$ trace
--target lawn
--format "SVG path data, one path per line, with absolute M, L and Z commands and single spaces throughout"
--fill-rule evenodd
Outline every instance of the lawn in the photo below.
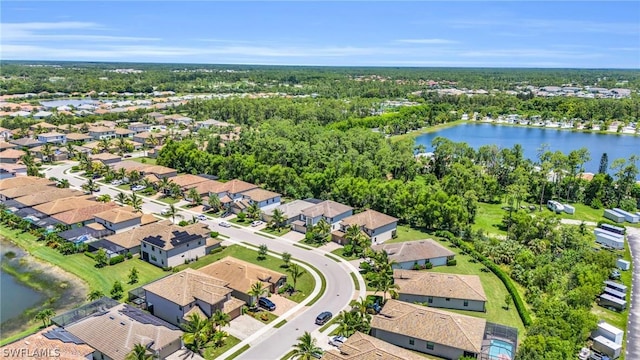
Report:
M 582 204 L 575 203 L 577 204 L 569 204 L 575 208 L 575 214 L 571 215 L 566 213 L 559 214 L 559 217 L 565 219 L 575 219 L 579 220 L 597 222 L 603 220 L 607 220 L 603 217 L 604 209 L 593 209 L 592 207 Z
M 274 235 L 279 237 L 291 231 L 291 229 L 290 227 L 286 227 L 282 228 L 278 231 L 277 231 L 274 229 L 267 227 L 260 231 L 262 231 L 266 233 Z
M 134 158 L 128 158 L 124 160 L 129 160 L 133 161 L 150 165 L 156 165 L 156 159 L 152 158 L 144 157 L 138 157 Z
M 229 335 L 225 341 L 225 345 L 221 347 L 217 348 L 212 347 L 207 347 L 204 351 L 204 358 L 208 360 L 209 359 L 214 359 L 221 355 L 239 343 L 241 343 L 239 339 Z
M 228 222 L 243 226 L 248 226 L 251 224 L 252 220 L 248 218 L 247 218 L 243 221 L 240 220 L 236 217 L 233 218 L 228 220 Z
M 344 259 L 349 261 L 351 260 L 355 260 L 359 258 L 360 257 L 352 255 L 350 256 L 345 256 L 343 253 L 343 247 L 340 247 L 340 248 L 333 250 L 331 253 L 336 255 Z
M 472 225 L 472 229 L 475 230 L 482 229 L 485 233 L 489 233 L 502 235 L 506 235 L 506 232 L 502 230 L 498 227 L 507 211 L 503 210 L 502 208 L 505 204 L 493 204 L 481 203 L 479 202 L 474 224 Z
M 398 225 L 396 232 L 396 237 L 384 243 L 395 243 L 409 241 L 421 240 L 428 239 L 434 237 L 427 233 L 410 227 L 405 225 Z
M 250 310 L 247 312 L 247 315 L 251 316 L 265 324 L 268 324 L 278 318 L 279 317 L 270 312 L 260 309 L 256 312 L 254 312 Z
M 187 265 L 182 265 L 177 268 L 181 270 L 187 267 L 197 269 L 205 266 L 221 259 L 227 256 L 231 256 L 241 260 L 245 261 L 282 273 L 286 275 L 286 269 L 281 267 L 284 263 L 281 258 L 269 255 L 265 260 L 257 260 L 258 251 L 238 245 L 232 245 L 219 252 L 202 257 L 198 260 Z M 312 275 L 306 272 L 297 280 L 296 287 L 296 293 L 292 296 L 287 298 L 293 301 L 300 302 L 310 294 L 311 294 L 315 286 L 315 281 Z M 293 285 L 291 278 L 288 275 L 287 282 Z
M 177 199 L 170 197 L 161 197 L 156 200 L 169 205 L 178 203 L 181 199 Z
M 168 274 L 161 269 L 155 266 L 136 258 L 131 259 L 115 265 L 105 267 L 100 269 L 95 267 L 96 262 L 84 254 L 62 255 L 58 251 L 48 247 L 42 242 L 38 242 L 35 237 L 27 233 L 22 233 L 0 225 L 0 235 L 10 239 L 18 245 L 26 250 L 35 257 L 50 263 L 59 267 L 66 271 L 75 275 L 83 280 L 90 286 L 91 290 L 99 290 L 108 295 L 114 282 L 118 280 L 122 282 L 125 293 L 132 289 L 162 277 Z M 135 284 L 128 284 L 128 274 L 132 267 L 136 267 L 139 273 L 139 281 Z

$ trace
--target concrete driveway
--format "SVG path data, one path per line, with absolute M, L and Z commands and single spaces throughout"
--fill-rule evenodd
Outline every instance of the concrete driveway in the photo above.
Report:
M 630 295 L 629 315 L 627 327 L 627 335 L 626 359 L 640 359 L 640 229 L 630 227 L 626 227 L 627 235 L 627 239 L 630 248 L 632 259 L 632 281 Z
M 235 337 L 241 340 L 243 340 L 247 338 L 254 333 L 263 328 L 265 324 L 258 320 L 248 315 L 242 315 L 237 318 L 231 321 L 229 326 L 224 327 L 223 330 Z
M 282 296 L 277 294 L 272 294 L 269 298 L 276 306 L 276 310 L 272 311 L 273 315 L 281 316 L 289 310 L 299 304 Z

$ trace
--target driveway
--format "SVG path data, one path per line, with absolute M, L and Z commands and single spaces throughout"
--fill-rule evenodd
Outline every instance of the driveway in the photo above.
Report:
M 272 294 L 269 298 L 276 306 L 276 310 L 272 311 L 272 313 L 278 316 L 282 315 L 292 308 L 299 304 L 282 296 L 277 294 Z
M 337 244 L 336 242 L 330 241 L 324 245 L 319 248 L 325 251 L 330 252 L 331 252 L 337 249 L 342 248 L 342 245 Z
M 292 230 L 287 233 L 281 236 L 282 238 L 293 241 L 300 241 L 304 239 L 305 235 L 296 231 L 295 231 Z
M 632 281 L 630 295 L 629 315 L 627 327 L 627 336 L 626 359 L 640 359 L 640 229 L 630 227 L 626 227 L 627 235 L 627 239 L 630 248 L 632 259 Z
M 242 315 L 237 318 L 231 321 L 229 326 L 224 327 L 223 330 L 235 337 L 241 340 L 243 340 L 247 338 L 254 333 L 263 328 L 265 324 L 258 320 L 248 315 Z

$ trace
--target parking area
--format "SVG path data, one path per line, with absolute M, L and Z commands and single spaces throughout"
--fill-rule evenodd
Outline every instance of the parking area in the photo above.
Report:
M 235 319 L 230 322 L 229 326 L 225 327 L 224 330 L 231 335 L 241 340 L 245 339 L 265 326 L 265 324 L 258 320 L 248 315 L 242 315 Z
M 282 315 L 289 310 L 297 305 L 299 303 L 297 303 L 277 294 L 273 294 L 269 299 L 276 305 L 276 309 L 272 313 L 278 316 Z

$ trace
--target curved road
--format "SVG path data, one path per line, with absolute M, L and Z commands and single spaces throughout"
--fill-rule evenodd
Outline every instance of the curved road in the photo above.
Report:
M 304 309 L 292 319 L 287 319 L 287 323 L 279 329 L 272 328 L 279 320 L 272 322 L 264 334 L 256 339 L 250 338 L 242 342 L 224 354 L 221 358 L 225 358 L 248 342 L 251 342 L 251 347 L 236 358 L 249 360 L 278 359 L 287 353 L 305 331 L 312 332 L 321 326 L 315 325 L 315 318 L 321 311 L 330 311 L 335 315 L 346 308 L 354 295 L 355 287 L 350 273 L 355 271 L 360 283 L 359 297 L 366 294 L 364 282 L 357 269 L 345 261 L 339 263 L 325 256 L 326 252 L 317 249 L 309 250 L 294 246 L 292 241 L 280 238 L 271 239 L 254 233 L 250 228 L 224 228 L 219 226 L 219 219 L 204 221 L 212 228 L 236 242 L 243 242 L 258 246 L 262 244 L 267 244 L 270 251 L 291 253 L 293 258 L 310 264 L 320 271 L 326 280 L 326 287 L 324 295 L 314 304 Z M 79 188 L 86 180 L 70 173 L 66 173 L 73 164 L 69 163 L 65 165 L 54 166 L 45 170 L 46 176 L 68 179 L 72 187 Z M 168 205 L 161 203 L 156 203 L 142 196 L 144 200 L 143 212 L 159 214 Z M 111 186 L 102 185 L 99 194 L 109 194 L 114 198 L 119 192 L 130 193 Z M 197 213 L 182 209 L 181 214 L 188 218 Z

